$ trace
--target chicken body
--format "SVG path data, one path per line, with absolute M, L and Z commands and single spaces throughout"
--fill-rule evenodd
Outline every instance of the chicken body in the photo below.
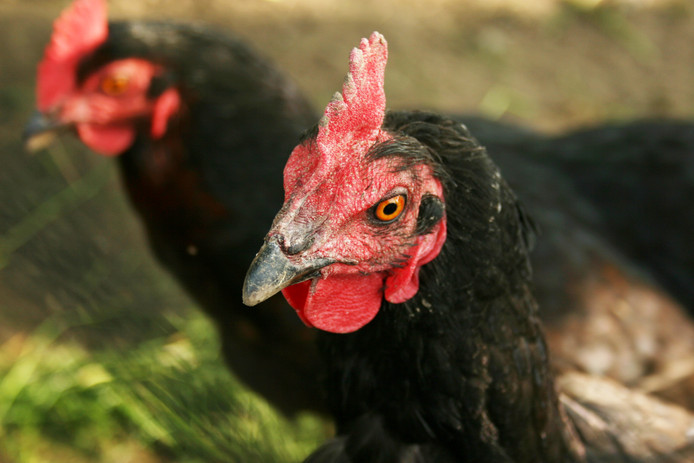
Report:
M 473 116 L 455 116 L 456 120 L 463 122 L 487 149 L 521 199 L 526 203 L 526 192 L 532 192 L 532 186 L 523 175 L 532 172 L 533 164 L 549 171 L 572 189 L 576 199 L 588 203 L 580 206 L 597 234 L 624 257 L 638 266 L 690 312 L 694 313 L 694 290 L 690 283 L 694 277 L 694 258 L 687 238 L 694 233 L 694 223 L 689 215 L 681 213 L 687 209 L 687 200 L 694 192 L 694 122 L 681 120 L 647 119 L 581 128 L 555 136 L 545 136 L 521 127 L 504 124 Z M 569 203 L 564 208 L 577 209 Z M 520 175 L 524 163 L 529 165 Z M 538 202 L 530 196 L 530 202 Z

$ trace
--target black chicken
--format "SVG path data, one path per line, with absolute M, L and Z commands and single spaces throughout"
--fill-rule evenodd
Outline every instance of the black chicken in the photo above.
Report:
M 241 304 L 241 283 L 255 247 L 271 222 L 274 208 L 282 203 L 281 177 L 286 155 L 315 116 L 311 108 L 292 83 L 240 41 L 218 31 L 196 26 L 151 22 L 107 22 L 105 2 L 101 0 L 78 0 L 55 22 L 53 35 L 38 72 L 37 96 L 39 112 L 27 128 L 28 144 L 37 145 L 46 133 L 67 127 L 74 129 L 85 144 L 102 155 L 117 155 L 129 197 L 145 224 L 151 248 L 160 262 L 177 278 L 215 321 L 220 331 L 226 361 L 243 381 L 289 414 L 302 409 L 321 409 L 321 400 L 314 383 L 316 358 L 310 332 L 288 312 L 286 304 L 280 297 L 270 300 L 262 310 L 250 310 Z
M 561 376 L 557 393 L 532 291 L 529 253 L 534 237 L 533 224 L 487 154 L 460 123 L 433 114 L 414 112 L 385 112 L 383 77 L 387 53 L 385 39 L 376 33 L 353 51 L 342 95 L 336 93 L 319 124 L 293 152 L 284 171 L 285 201 L 245 279 L 243 300 L 252 306 L 281 290 L 302 321 L 326 332 L 318 338 L 324 360 L 330 404 L 338 425 L 338 436 L 308 458 L 312 462 L 631 462 L 690 461 L 694 456 L 694 415 L 608 381 L 576 374 Z

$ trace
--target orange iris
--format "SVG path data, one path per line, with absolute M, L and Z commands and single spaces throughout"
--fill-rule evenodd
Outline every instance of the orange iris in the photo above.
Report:
M 111 76 L 107 76 L 101 81 L 100 86 L 101 91 L 107 95 L 112 96 L 117 96 L 125 92 L 129 84 L 129 78 L 124 76 L 109 75 Z
M 380 202 L 377 206 L 375 212 L 376 218 L 385 222 L 391 221 L 398 217 L 403 212 L 405 204 L 405 195 L 398 195 Z

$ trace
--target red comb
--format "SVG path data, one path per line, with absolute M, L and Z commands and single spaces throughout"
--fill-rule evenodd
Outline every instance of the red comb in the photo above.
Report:
M 97 48 L 107 38 L 108 28 L 105 0 L 75 0 L 73 4 L 54 22 L 51 40 L 45 51 L 44 56 L 38 68 L 37 101 L 39 109 L 43 111 L 50 109 L 60 98 L 73 89 L 75 81 L 75 72 L 80 59 Z
M 343 94 L 336 93 L 327 107 L 319 125 L 319 132 L 316 140 L 323 153 L 331 152 L 331 147 L 338 147 L 345 142 L 345 134 L 359 132 L 361 137 L 371 139 L 370 132 L 377 136 L 384 119 L 385 111 L 384 72 L 387 60 L 387 42 L 381 34 L 374 32 L 369 39 L 362 39 L 358 48 L 354 48 L 350 55 L 349 71 L 343 85 Z

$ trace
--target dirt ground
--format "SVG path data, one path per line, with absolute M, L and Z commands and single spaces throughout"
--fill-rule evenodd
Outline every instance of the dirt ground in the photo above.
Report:
M 607 120 L 659 116 L 691 118 L 694 110 L 694 3 L 687 1 L 577 2 L 505 0 L 365 0 L 359 1 L 337 0 L 110 0 L 111 18 L 149 18 L 205 22 L 230 30 L 247 39 L 293 77 L 320 109 L 340 86 L 347 67 L 349 50 L 376 29 L 389 40 L 390 60 L 387 71 L 386 92 L 390 108 L 424 108 L 452 112 L 479 113 L 551 132 Z M 32 329 L 48 316 L 59 320 L 86 343 L 96 346 L 125 346 L 134 339 L 162 334 L 171 328 L 147 314 L 163 310 L 177 310 L 191 304 L 150 257 L 141 230 L 123 196 L 111 161 L 90 153 L 68 138 L 50 150 L 30 157 L 21 152 L 21 129 L 32 110 L 35 66 L 50 35 L 51 22 L 69 2 L 65 0 L 0 0 L 0 341 Z

